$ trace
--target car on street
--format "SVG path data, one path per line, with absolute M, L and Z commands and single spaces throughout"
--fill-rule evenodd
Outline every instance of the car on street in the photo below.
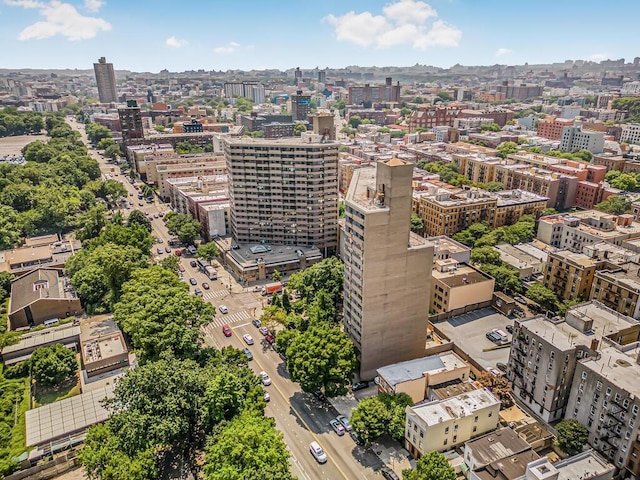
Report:
M 157 249 L 157 254 L 160 255 L 164 253 L 163 249 L 159 247 Z
M 178 269 L 179 269 L 180 272 L 185 272 L 185 269 L 183 265 L 179 265 Z
M 202 284 L 202 288 L 206 290 L 209 290 L 210 289 L 210 285 L 206 282 L 203 282 Z
M 271 380 L 269 376 L 266 372 L 262 371 L 261 371 L 259 375 L 260 375 L 262 384 L 265 386 L 267 386 L 271 385 Z
M 519 296 L 515 296 L 514 299 L 517 302 L 526 306 L 527 302 L 523 297 Z
M 347 431 L 351 431 L 352 429 L 352 427 L 349 420 L 348 420 L 346 416 L 342 415 L 338 415 L 336 418 L 337 421 L 341 423 L 346 430 Z
M 359 381 L 361 382 L 357 382 L 352 385 L 352 391 L 355 391 L 353 392 L 367 388 L 369 385 L 370 384 L 366 381 Z
M 380 472 L 382 476 L 385 480 L 400 480 L 399 476 L 392 470 L 387 467 L 383 467 L 380 471 Z
M 220 305 L 218 308 L 218 309 L 221 313 L 226 314 L 228 313 L 228 308 L 224 305 Z
M 231 337 L 232 333 L 232 331 L 229 325 L 224 325 L 223 324 L 222 331 L 225 337 Z
M 262 325 L 259 329 L 259 332 L 264 336 L 265 336 L 270 333 L 269 332 L 268 328 L 266 326 L 262 327 Z
M 328 457 L 324 451 L 317 442 L 313 441 L 312 443 L 311 441 L 309 448 L 312 455 L 315 458 L 317 462 L 322 464 L 327 462 Z
M 265 335 L 265 339 L 269 345 L 274 345 L 275 341 L 275 339 L 272 334 L 269 333 Z
M 492 331 L 486 333 L 486 338 L 495 343 L 500 343 L 501 341 L 501 336 L 496 333 Z
M 354 430 L 352 429 L 353 430 L 349 431 L 349 434 L 353 440 L 356 444 L 361 446 L 365 444 L 365 442 L 363 438 Z
M 248 334 L 244 334 L 243 337 L 244 342 L 248 345 L 253 345 L 254 343 L 253 337 L 252 336 Z
M 269 402 L 270 400 L 270 394 L 267 392 L 265 392 L 263 397 L 265 402 Z
M 189 254 L 194 255 L 197 253 L 197 249 L 193 245 L 189 245 L 191 246 L 188 246 L 187 250 Z
M 514 326 L 509 324 L 508 326 L 507 324 L 505 328 L 508 333 L 513 334 L 514 330 Z
M 343 425 L 335 419 L 330 421 L 330 425 L 334 431 L 337 435 L 342 436 L 345 434 L 345 429 Z
M 253 355 L 251 351 L 247 348 L 244 348 L 243 351 L 244 352 L 246 356 L 248 361 L 254 360 L 253 359 Z
M 154 219 L 158 219 L 159 218 L 158 214 L 154 214 L 153 217 Z
M 145 205 L 141 202 L 139 202 L 138 205 L 139 207 L 143 207 Z
M 261 326 L 261 321 L 258 319 L 254 319 L 253 318 L 252 323 L 256 328 L 260 328 Z
M 196 287 L 194 292 L 195 294 L 195 295 L 199 296 L 203 296 L 203 293 L 201 289 L 197 287 Z
M 174 252 L 176 256 L 181 256 L 182 254 L 181 250 L 177 249 L 178 250 L 174 250 L 176 251 Z
M 191 260 L 190 262 L 190 266 L 194 268 L 198 265 L 197 264 L 195 260 Z
M 192 277 L 189 281 L 192 286 L 193 284 L 193 286 L 197 285 L 197 281 L 196 279 Z
M 165 249 L 166 253 L 171 253 L 171 248 L 168 246 L 166 246 Z

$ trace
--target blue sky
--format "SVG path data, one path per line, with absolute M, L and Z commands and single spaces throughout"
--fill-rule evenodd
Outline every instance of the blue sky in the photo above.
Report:
M 605 3 L 601 0 L 339 0 L 258 1 L 200 0 L 0 0 L 0 68 L 91 68 L 98 57 L 105 56 L 118 69 L 156 72 L 164 68 L 174 71 L 193 69 L 215 70 L 265 68 L 371 66 L 426 64 L 447 67 L 456 64 L 473 65 L 547 63 L 575 59 L 599 60 L 624 58 L 628 61 L 640 54 L 640 34 L 635 22 L 640 16 L 640 0 L 620 0 Z

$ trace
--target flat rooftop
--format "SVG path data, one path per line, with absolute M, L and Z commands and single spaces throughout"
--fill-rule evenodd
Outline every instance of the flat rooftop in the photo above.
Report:
M 322 259 L 322 252 L 316 247 L 289 245 L 263 245 L 272 248 L 266 252 L 253 253 L 251 248 L 258 244 L 252 243 L 242 243 L 238 244 L 239 248 L 235 249 L 230 249 L 230 239 L 221 239 L 227 243 L 225 250 L 229 250 L 230 258 L 237 264 L 244 269 L 258 268 L 258 263 L 263 262 L 269 267 L 276 267 L 279 265 L 287 265 L 299 262 L 300 256 L 297 252 L 301 252 L 309 260 L 313 260 Z
M 101 404 L 103 399 L 113 397 L 114 385 L 111 385 L 37 408 L 26 411 L 26 446 L 33 446 L 42 445 L 50 441 L 75 433 L 83 431 L 90 426 L 108 419 L 109 413 Z
M 520 324 L 532 333 L 545 340 L 561 351 L 569 351 L 574 349 L 577 345 L 590 346 L 592 339 L 599 339 L 599 336 L 592 331 L 584 333 L 572 327 L 563 320 L 560 322 L 553 322 L 544 316 L 537 316 L 532 318 L 520 320 Z
M 22 335 L 18 343 L 6 346 L 2 348 L 2 355 L 24 350 L 35 348 L 41 345 L 45 345 L 53 343 L 65 343 L 65 341 L 80 337 L 80 327 L 68 323 L 63 325 L 49 328 L 35 332 Z
M 294 146 L 299 148 L 303 147 L 310 148 L 316 148 L 324 146 L 328 148 L 338 148 L 339 143 L 335 141 L 329 140 L 322 142 L 305 142 L 299 137 L 293 137 L 273 139 L 265 139 L 245 137 L 239 138 L 225 137 L 225 141 L 230 145 L 235 145 L 268 146 L 272 145 L 281 146 Z
M 382 367 L 377 370 L 379 376 L 383 377 L 390 386 L 394 386 L 400 383 L 420 379 L 426 375 L 435 374 L 451 370 L 468 366 L 468 364 L 452 351 L 440 354 L 416 359 L 387 366 Z
M 466 285 L 472 285 L 493 280 L 493 278 L 486 274 L 469 265 L 463 264 L 458 264 L 457 268 L 452 271 L 441 272 L 435 268 L 432 273 L 432 278 L 436 279 L 446 285 L 450 288 L 454 288 Z
M 495 249 L 500 253 L 503 260 L 510 264 L 519 268 L 523 268 L 543 263 L 540 259 L 532 255 L 526 251 L 510 244 L 500 244 L 493 247 Z
M 430 388 L 434 395 L 440 399 L 445 399 L 475 390 L 478 388 L 474 383 L 467 381 L 462 381 L 457 379 L 452 381 L 430 386 Z
M 503 191 L 497 192 L 497 203 L 498 207 L 504 207 L 535 202 L 547 202 L 550 198 L 521 190 L 507 190 Z
M 559 474 L 557 480 L 573 480 L 582 478 L 585 479 L 592 478 L 609 472 L 613 473 L 615 467 L 609 463 L 597 453 L 592 450 L 588 450 L 558 462 L 553 466 L 558 470 Z
M 440 253 L 448 252 L 452 254 L 456 254 L 464 252 L 470 252 L 471 248 L 446 236 L 436 236 L 434 237 L 428 237 L 427 240 L 431 242 L 434 246 L 434 253 L 436 256 Z
M 474 414 L 478 411 L 498 404 L 501 402 L 486 389 L 478 389 L 442 400 L 425 403 L 419 403 L 412 407 L 413 412 L 425 422 L 429 426 L 436 425 L 440 423 L 466 417 Z
M 473 456 L 478 467 L 481 467 L 530 449 L 529 444 L 519 436 L 510 428 L 504 428 L 487 434 L 475 439 L 469 440 L 464 447 L 469 449 L 473 452 Z
M 600 357 L 589 357 L 581 361 L 585 367 L 593 371 L 597 374 L 607 379 L 621 389 L 623 389 L 633 396 L 640 396 L 640 384 L 637 379 L 640 378 L 640 365 L 636 364 L 636 359 L 640 351 L 638 347 L 625 353 L 607 344 L 603 344 L 599 351 Z
M 492 462 L 490 467 L 484 467 L 480 470 L 475 470 L 474 475 L 480 480 L 510 480 L 521 476 L 526 472 L 527 464 L 540 458 L 538 454 L 532 450 L 525 450 L 514 455 Z M 495 476 L 489 469 L 500 473 Z
M 581 267 L 592 267 L 598 265 L 599 261 L 589 256 L 582 253 L 573 252 L 569 250 L 560 250 L 554 253 L 564 262 L 569 262 Z
M 376 170 L 375 166 L 364 166 L 361 168 L 354 170 L 350 184 L 346 195 L 345 200 L 353 202 L 360 207 L 370 211 L 388 211 L 388 206 L 377 205 L 372 197 L 368 192 L 375 187 L 376 177 Z

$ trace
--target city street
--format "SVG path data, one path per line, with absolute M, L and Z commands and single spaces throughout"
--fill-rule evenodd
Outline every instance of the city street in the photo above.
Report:
M 290 380 L 283 360 L 266 342 L 251 321 L 261 315 L 264 298 L 250 289 L 243 288 L 222 268 L 218 268 L 218 280 L 210 280 L 200 271 L 189 264 L 195 257 L 183 254 L 180 258 L 184 268 L 183 281 L 188 283 L 190 278 L 196 279 L 197 285 L 203 292 L 203 299 L 216 307 L 216 315 L 210 323 L 202 328 L 204 339 L 207 345 L 219 348 L 229 345 L 239 348 L 250 348 L 254 358 L 249 364 L 255 372 L 266 371 L 273 383 L 264 389 L 270 393 L 271 400 L 266 407 L 266 414 L 275 417 L 277 428 L 282 432 L 291 454 L 292 472 L 301 479 L 309 480 L 322 479 L 330 480 L 347 479 L 377 479 L 382 477 L 377 471 L 383 465 L 371 450 L 357 446 L 348 434 L 340 437 L 330 428 L 329 421 L 338 414 L 331 406 L 321 403 L 311 395 L 303 393 L 297 384 Z M 164 251 L 170 237 L 162 218 L 153 218 L 153 215 L 168 211 L 168 205 L 156 201 L 138 206 L 137 191 L 124 175 L 115 166 L 115 175 L 110 164 L 97 151 L 89 149 L 90 155 L 99 162 L 103 175 L 111 174 L 114 180 L 119 180 L 132 195 L 127 198 L 135 204 L 132 208 L 123 210 L 125 214 L 134 209 L 150 214 L 154 237 L 162 239 L 162 244 L 153 244 L 152 253 L 159 258 L 175 254 Z M 325 465 L 318 464 L 309 452 L 309 444 L 315 439 L 327 453 L 328 461 Z M 85 143 L 89 145 L 83 126 L 74 121 L 68 121 L 72 127 L 81 133 Z M 254 337 L 255 345 L 247 346 L 241 337 L 247 333 Z M 223 335 L 222 328 L 226 323 L 232 328 L 232 336 L 228 338 Z M 222 314 L 217 308 L 224 304 L 228 309 L 228 314 Z M 210 285 L 209 291 L 202 288 L 203 281 Z M 158 256 L 156 251 L 159 246 L 164 252 Z M 196 287 L 191 285 L 189 290 L 193 293 Z

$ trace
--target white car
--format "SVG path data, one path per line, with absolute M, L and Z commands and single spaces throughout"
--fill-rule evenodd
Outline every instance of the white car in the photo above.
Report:
M 223 314 L 227 314 L 228 312 L 228 308 L 224 305 L 220 305 L 218 308 L 219 311 Z
M 270 400 L 270 394 L 267 392 L 265 392 L 263 397 L 265 402 L 269 402 Z
M 263 372 L 260 372 L 261 381 L 264 386 L 268 386 L 271 385 L 271 381 L 270 378 L 266 372 L 262 371 Z
M 243 339 L 247 345 L 252 345 L 254 344 L 254 340 L 252 336 L 248 334 L 244 334 L 243 337 Z

